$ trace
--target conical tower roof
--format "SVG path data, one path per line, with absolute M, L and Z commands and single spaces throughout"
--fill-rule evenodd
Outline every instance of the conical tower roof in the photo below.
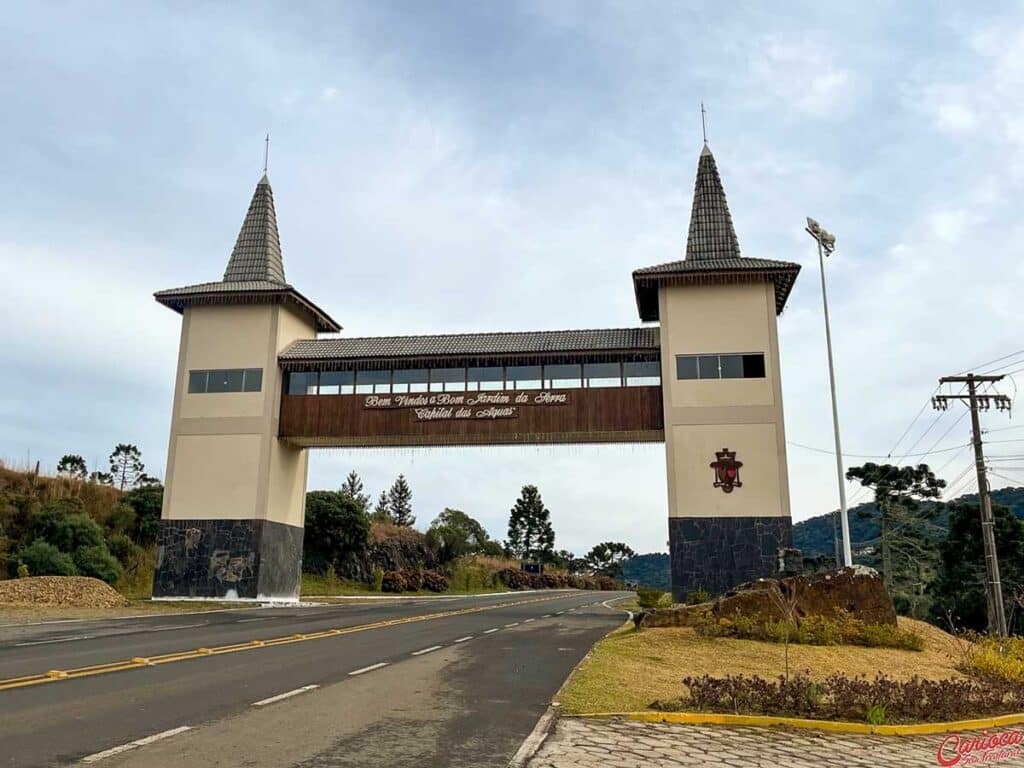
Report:
M 800 268 L 799 263 L 742 257 L 715 158 L 706 143 L 699 157 L 686 250 L 684 259 L 639 269 L 633 272 L 634 290 L 641 320 L 658 321 L 660 313 L 658 295 L 662 286 L 687 284 L 698 285 L 773 282 L 777 313 L 782 311 Z
M 257 185 L 235 244 L 222 280 L 185 286 L 157 292 L 154 296 L 158 302 L 181 313 L 189 306 L 204 305 L 285 303 L 309 313 L 315 321 L 318 331 L 336 332 L 340 330 L 339 324 L 321 309 L 286 282 L 272 190 L 265 172 Z
M 685 258 L 689 260 L 740 258 L 740 249 L 715 159 L 706 143 L 699 157 Z
M 225 282 L 264 281 L 286 284 L 272 189 L 265 173 L 257 185 L 238 236 L 223 278 Z

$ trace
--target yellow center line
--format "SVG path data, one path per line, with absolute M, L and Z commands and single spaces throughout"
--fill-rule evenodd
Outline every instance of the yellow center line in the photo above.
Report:
M 501 603 L 378 621 L 372 623 L 338 628 L 261 640 L 255 640 L 214 647 L 203 647 L 188 651 L 180 651 L 146 657 L 138 657 L 65 670 L 51 670 L 41 673 L 0 680 L 0 691 L 133 669 L 139 669 L 151 666 L 313 640 L 401 625 L 548 601 L 566 598 L 565 594 L 555 596 Z

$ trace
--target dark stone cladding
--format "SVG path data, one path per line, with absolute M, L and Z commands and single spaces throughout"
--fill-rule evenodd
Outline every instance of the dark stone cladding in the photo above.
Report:
M 792 548 L 792 533 L 791 518 L 780 517 L 669 517 L 669 537 L 672 591 L 674 602 L 684 602 L 691 590 L 704 589 L 713 596 L 723 593 L 740 584 L 762 577 L 775 575 L 778 568 L 778 553 L 781 548 Z
M 177 597 L 238 598 L 295 600 L 299 593 L 304 528 L 263 520 L 211 520 L 161 520 L 158 538 L 157 562 L 154 577 L 153 596 L 167 598 Z

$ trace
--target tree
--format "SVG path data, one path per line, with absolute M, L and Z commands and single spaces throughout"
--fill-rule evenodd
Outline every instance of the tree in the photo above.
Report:
M 160 485 L 146 485 L 131 490 L 122 497 L 122 502 L 131 507 L 135 514 L 131 535 L 139 543 L 145 545 L 154 544 L 157 540 L 161 515 L 164 488 Z
M 90 482 L 102 485 L 113 485 L 113 477 L 110 473 L 98 471 L 93 471 L 89 476 L 89 480 Z
M 71 556 L 61 551 L 55 546 L 41 539 L 38 539 L 19 551 L 18 556 L 19 563 L 26 566 L 30 575 L 35 576 L 55 575 L 60 576 L 71 576 L 78 575 L 78 571 Z
M 396 525 L 410 527 L 415 524 L 415 517 L 412 513 L 412 494 L 404 475 L 400 474 L 388 492 L 388 505 L 391 519 Z
M 372 520 L 380 522 L 390 522 L 392 519 L 387 492 L 381 491 L 373 511 Z
M 354 469 L 347 476 L 340 490 L 341 493 L 354 501 L 365 511 L 369 509 L 370 498 L 368 494 L 364 493 L 364 486 L 361 479 Z
M 121 491 L 132 488 L 137 484 L 140 477 L 144 476 L 144 465 L 141 459 L 141 453 L 136 446 L 129 444 L 118 444 L 109 458 L 110 466 L 110 474 L 114 483 Z
M 937 551 L 931 543 L 935 537 L 934 526 L 929 523 L 938 513 L 938 506 L 934 504 L 922 506 L 920 501 L 939 498 L 946 481 L 937 478 L 927 465 L 899 467 L 887 464 L 881 465 L 870 463 L 848 469 L 846 479 L 856 480 L 874 491 L 875 509 L 862 514 L 878 517 L 880 533 L 879 542 L 882 555 L 882 572 L 886 589 L 892 594 L 896 580 L 896 570 L 893 559 L 894 552 L 902 558 L 904 567 L 900 572 L 909 577 L 911 595 L 923 598 L 925 586 L 937 563 Z
M 537 487 L 533 485 L 524 485 L 520 495 L 510 513 L 506 549 L 515 557 L 528 560 L 550 561 L 553 554 L 555 535 L 550 520 L 550 512 L 544 505 Z
M 981 533 L 980 511 L 977 503 L 959 503 L 950 505 L 949 531 L 945 540 L 940 546 L 941 560 L 938 577 L 931 588 L 934 599 L 931 609 L 933 621 L 948 626 L 949 621 L 958 627 L 984 632 L 987 628 L 986 569 Z M 1014 635 L 1024 631 L 1024 526 L 1005 505 L 993 504 L 994 533 L 1005 605 L 1014 607 L 1008 611 L 1008 630 Z
M 62 456 L 57 466 L 57 471 L 58 475 L 74 479 L 83 480 L 87 477 L 88 473 L 85 461 L 80 455 L 74 454 L 67 454 Z
M 444 563 L 464 555 L 481 554 L 490 541 L 488 534 L 479 522 L 461 510 L 447 508 L 431 523 L 427 532 L 428 542 L 438 553 L 438 558 Z
M 588 565 L 595 573 L 613 578 L 621 578 L 623 562 L 635 556 L 635 552 L 626 544 L 619 542 L 603 542 L 593 547 L 585 558 Z
M 354 500 L 340 492 L 328 491 L 313 491 L 306 494 L 303 564 L 307 570 L 324 574 L 331 565 L 340 572 L 339 565 L 347 559 L 360 553 L 366 548 L 369 534 L 369 520 L 364 512 Z

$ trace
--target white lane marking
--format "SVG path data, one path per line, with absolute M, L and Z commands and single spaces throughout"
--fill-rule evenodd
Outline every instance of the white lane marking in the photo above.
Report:
M 465 636 L 454 641 L 456 644 L 468 641 L 468 640 L 473 639 L 473 636 Z
M 552 614 L 546 614 L 541 617 L 542 618 L 551 618 L 552 616 Z
M 74 636 L 37 641 L 24 642 L 15 644 L 15 647 L 31 646 L 56 643 L 60 643 L 78 640 L 90 639 L 93 636 L 83 635 Z
M 207 626 L 207 622 L 200 623 L 185 625 L 173 625 L 151 628 L 144 631 L 149 632 L 153 632 L 170 631 L 174 630 Z
M 561 615 L 565 613 L 565 611 L 559 611 L 555 614 L 557 615 Z
M 513 627 L 518 626 L 519 622 L 515 622 L 504 625 L 505 628 L 509 628 Z
M 522 623 L 529 623 L 535 621 L 535 618 L 529 618 L 531 619 L 527 619 Z
M 501 628 L 493 628 L 484 631 L 484 634 L 488 634 L 496 632 Z
M 413 652 L 411 655 L 416 656 L 422 655 L 442 648 L 443 646 L 439 645 L 435 645 L 430 647 Z
M 353 671 L 349 673 L 348 672 L 349 676 L 356 676 L 387 666 L 389 662 L 381 662 L 362 668 Z
M 235 623 L 247 623 L 265 621 L 269 619 L 269 617 L 261 617 L 263 618 L 245 619 L 241 619 Z
M 191 726 L 183 726 L 172 729 L 155 734 L 106 750 L 86 756 L 82 760 L 83 763 L 93 763 L 108 757 L 176 735 L 191 730 Z
M 318 688 L 320 685 L 312 684 L 265 699 L 253 703 L 252 706 L 263 706 L 278 702 L 292 697 Z

